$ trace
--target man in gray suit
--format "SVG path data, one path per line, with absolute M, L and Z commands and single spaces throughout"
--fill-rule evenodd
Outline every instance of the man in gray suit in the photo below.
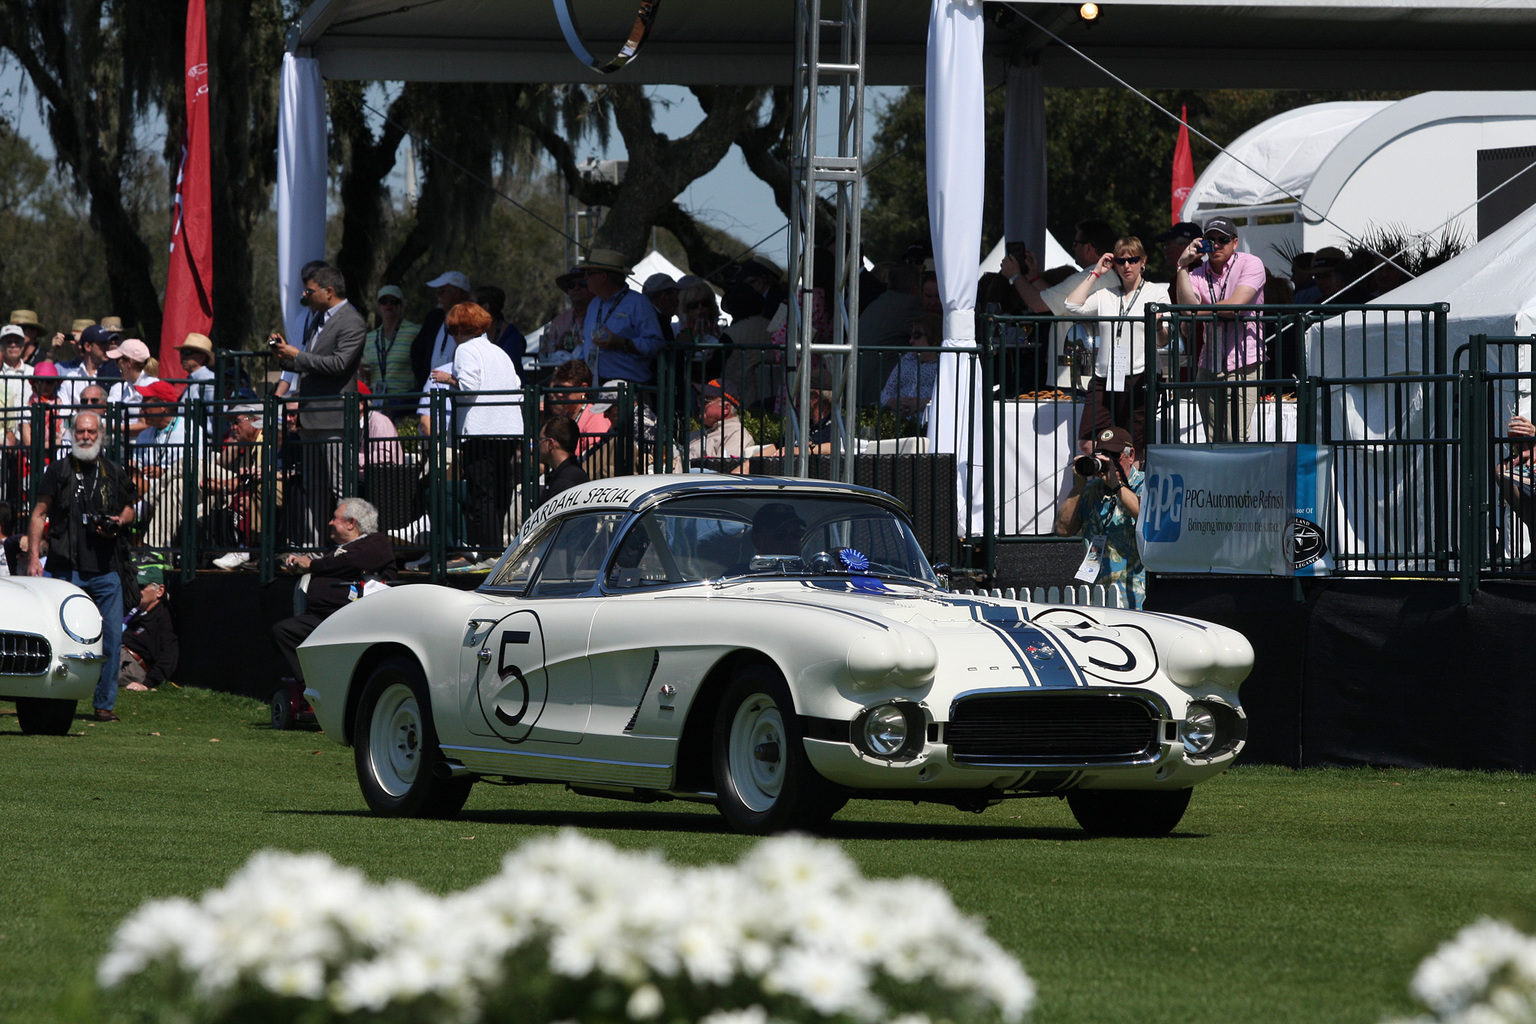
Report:
M 340 272 L 328 264 L 306 267 L 309 273 L 304 280 L 304 294 L 312 314 L 304 349 L 289 344 L 277 334 L 268 343 L 284 368 L 299 372 L 299 423 L 308 494 L 306 532 L 317 532 L 327 512 L 348 494 L 343 479 L 342 439 L 346 415 L 356 415 L 356 404 L 342 395 L 356 392 L 356 375 L 365 350 L 366 325 L 362 316 L 347 300 L 345 281 Z M 323 479 L 329 487 L 316 485 Z

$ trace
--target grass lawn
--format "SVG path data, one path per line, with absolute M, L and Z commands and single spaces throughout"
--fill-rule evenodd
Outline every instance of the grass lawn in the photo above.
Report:
M 1373 1022 L 1411 1010 L 1405 988 L 1416 963 L 1461 926 L 1487 913 L 1536 930 L 1536 777 L 1443 771 L 1313 770 L 1244 767 L 1200 787 L 1177 834 L 1158 840 L 1085 839 L 1059 800 L 1012 800 L 977 816 L 942 807 L 854 802 L 835 819 L 830 833 L 869 875 L 925 875 L 943 882 L 961 908 L 987 918 L 991 934 L 1017 955 L 1040 988 L 1034 1022 Z M 71 737 L 22 737 L 9 703 L 0 703 L 0 843 L 5 913 L 0 919 L 0 1021 L 137 1020 L 148 1010 L 143 990 L 95 997 L 91 975 L 114 927 L 141 901 L 215 887 L 260 847 L 323 851 L 380 879 L 401 876 L 438 892 L 464 887 L 493 873 L 505 851 L 535 834 L 571 825 L 619 846 L 660 848 L 678 862 L 733 860 L 753 841 L 727 833 L 712 808 L 682 804 L 642 806 L 577 797 L 555 787 L 477 787 L 460 819 L 449 822 L 382 820 L 364 813 L 350 752 L 314 732 L 273 733 L 261 703 L 195 689 L 121 695 L 121 724 L 78 723 Z

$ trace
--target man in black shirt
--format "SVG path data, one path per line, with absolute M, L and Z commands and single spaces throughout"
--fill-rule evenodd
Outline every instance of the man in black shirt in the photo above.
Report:
M 573 454 L 578 445 L 579 434 L 575 423 L 570 417 L 561 415 L 546 420 L 541 430 L 538 453 L 540 461 L 545 467 L 544 484 L 538 500 L 541 505 L 555 494 L 588 481 L 588 474 Z
M 163 569 L 155 564 L 138 568 L 137 580 L 141 593 L 139 605 L 129 612 L 123 627 L 123 646 L 120 660 L 121 678 L 127 680 L 124 688 L 131 691 L 143 691 L 155 689 L 168 679 L 175 670 L 179 654 L 178 640 L 168 603 Z
M 94 698 L 94 720 L 105 722 L 119 721 L 113 710 L 117 696 L 123 617 L 123 603 L 117 536 L 133 520 L 137 489 L 123 468 L 101 456 L 101 419 L 95 412 L 82 412 L 75 417 L 71 453 L 47 467 L 39 482 L 29 530 L 28 576 L 43 576 L 41 549 L 45 526 L 49 541 L 48 574 L 69 581 L 85 590 L 102 615 L 102 667 Z
M 394 550 L 389 534 L 378 532 L 378 512 L 372 504 L 360 498 L 345 498 L 338 504 L 330 522 L 331 536 L 338 546 L 331 554 L 320 556 L 287 555 L 282 565 L 291 571 L 310 573 L 305 613 L 277 622 L 271 630 L 274 644 L 289 664 L 294 678 L 302 682 L 303 677 L 296 651 L 325 618 L 358 597 L 367 580 L 390 581 L 396 579 Z

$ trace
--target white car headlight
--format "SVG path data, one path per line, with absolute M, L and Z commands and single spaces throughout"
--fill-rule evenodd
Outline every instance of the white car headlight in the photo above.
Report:
M 855 745 L 866 754 L 885 760 L 909 759 L 921 749 L 924 741 L 926 724 L 920 708 L 915 704 L 904 700 L 880 704 L 865 710 L 853 722 L 852 738 Z
M 1180 724 L 1180 737 L 1187 752 L 1196 755 L 1206 754 L 1216 742 L 1217 734 L 1217 721 L 1210 709 L 1198 704 L 1191 704 L 1184 719 Z
M 103 622 L 99 611 L 93 601 L 85 594 L 71 594 L 62 603 L 59 610 L 60 624 L 69 637 L 82 644 L 91 644 L 101 640 Z

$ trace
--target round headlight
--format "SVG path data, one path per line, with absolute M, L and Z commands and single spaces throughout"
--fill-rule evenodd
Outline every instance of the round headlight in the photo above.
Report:
M 925 724 L 919 707 L 909 702 L 890 702 L 867 709 L 855 720 L 853 734 L 854 743 L 867 754 L 883 759 L 892 760 L 910 757 L 922 746 Z
M 1196 755 L 1204 754 L 1211 750 L 1217 740 L 1218 724 L 1215 715 L 1207 708 L 1197 704 L 1190 706 L 1180 727 L 1180 737 L 1187 752 Z
M 85 594 L 70 594 L 61 604 L 59 614 L 61 626 L 72 639 L 83 644 L 90 644 L 102 639 L 102 618 L 94 602 Z

